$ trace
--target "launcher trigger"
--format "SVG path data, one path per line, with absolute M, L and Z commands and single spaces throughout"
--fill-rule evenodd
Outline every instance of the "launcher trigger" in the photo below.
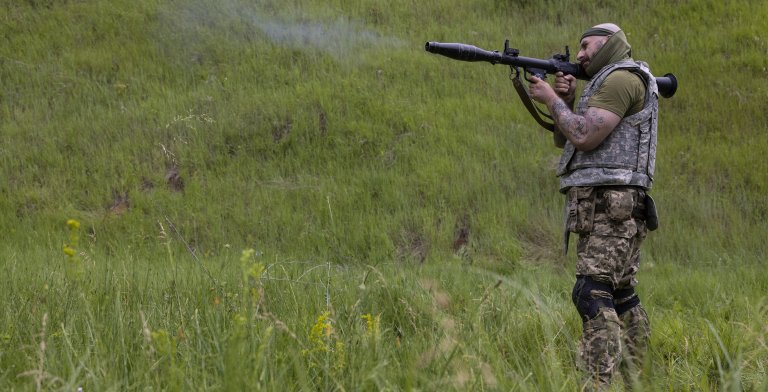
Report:
M 530 68 L 525 70 L 527 71 L 527 72 L 540 79 L 543 80 L 546 78 L 546 70 L 542 69 L 534 68 Z M 532 81 L 526 76 L 526 81 L 527 79 L 530 83 Z

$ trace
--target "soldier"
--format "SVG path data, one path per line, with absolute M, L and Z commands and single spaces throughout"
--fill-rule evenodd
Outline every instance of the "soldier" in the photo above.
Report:
M 580 363 L 587 377 L 584 385 L 589 389 L 602 389 L 608 385 L 619 366 L 628 370 L 624 381 L 631 382 L 638 374 L 650 335 L 650 322 L 634 289 L 640 260 L 640 247 L 648 231 L 656 228 L 655 206 L 647 193 L 651 188 L 654 171 L 657 135 L 658 89 L 653 76 L 645 63 L 633 60 L 625 34 L 616 24 L 605 23 L 587 29 L 582 36 L 577 59 L 591 79 L 584 89 L 574 110 L 576 79 L 571 75 L 556 74 L 554 87 L 535 77 L 530 78 L 529 94 L 531 98 L 546 105 L 551 113 L 556 126 L 556 146 L 564 148 L 557 171 L 560 181 L 560 191 L 567 195 L 566 242 L 570 232 L 578 233 L 576 281 L 572 294 L 573 301 L 583 322 L 583 334 L 579 347 Z

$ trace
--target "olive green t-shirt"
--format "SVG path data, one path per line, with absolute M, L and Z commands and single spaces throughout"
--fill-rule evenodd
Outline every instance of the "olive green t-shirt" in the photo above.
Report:
M 590 98 L 588 102 L 588 107 L 596 107 L 610 111 L 623 118 L 641 111 L 643 107 L 646 88 L 644 83 L 640 76 L 628 70 L 622 70 L 621 69 L 612 72 L 607 76 L 598 90 Z

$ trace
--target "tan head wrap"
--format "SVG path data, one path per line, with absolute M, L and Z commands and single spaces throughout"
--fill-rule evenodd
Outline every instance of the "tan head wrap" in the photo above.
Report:
M 628 42 L 624 33 L 619 26 L 611 23 L 604 23 L 592 27 L 586 30 L 582 36 L 582 41 L 585 37 L 594 36 L 607 36 L 609 37 L 603 46 L 594 56 L 585 70 L 588 75 L 592 76 L 605 66 L 618 61 L 631 58 L 631 47 Z

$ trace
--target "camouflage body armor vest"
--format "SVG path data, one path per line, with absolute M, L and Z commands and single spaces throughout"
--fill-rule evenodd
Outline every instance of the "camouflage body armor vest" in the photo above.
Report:
M 622 119 L 615 128 L 598 147 L 590 151 L 577 151 L 569 140 L 565 145 L 556 174 L 560 177 L 560 189 L 562 193 L 574 186 L 594 186 L 609 185 L 638 186 L 647 190 L 651 188 L 655 166 L 657 140 L 658 90 L 654 77 L 644 62 L 636 62 L 628 59 L 608 65 L 595 75 L 585 88 L 577 105 L 575 113 L 582 116 L 586 113 L 589 99 L 600 87 L 608 75 L 615 70 L 624 69 L 641 76 L 646 86 L 646 91 L 643 109 L 639 112 Z

